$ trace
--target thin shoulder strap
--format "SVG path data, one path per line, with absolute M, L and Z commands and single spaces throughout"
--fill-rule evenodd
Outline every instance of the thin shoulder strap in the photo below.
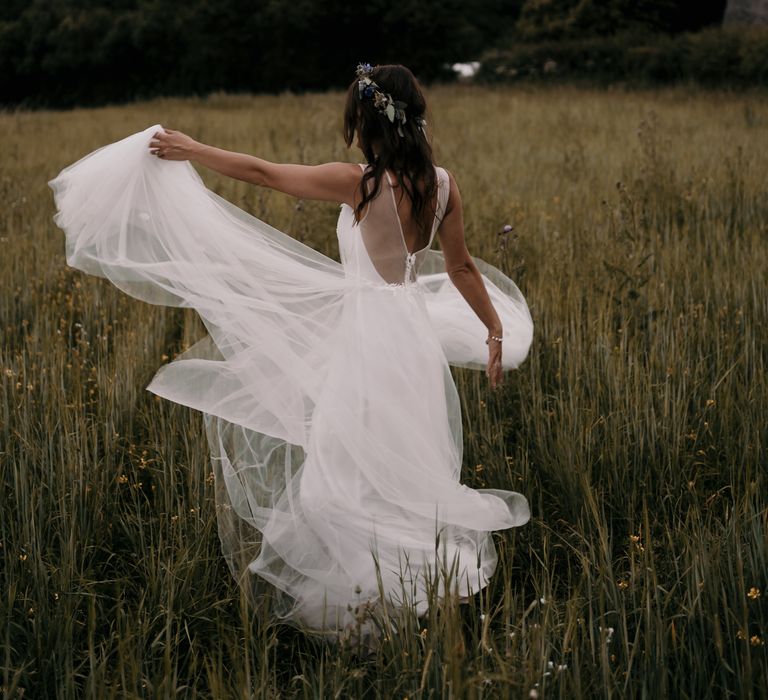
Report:
M 446 169 L 436 165 L 437 184 L 438 188 L 437 195 L 437 201 L 434 221 L 430 241 L 430 247 L 436 232 L 444 216 L 447 204 L 449 193 L 449 180 Z

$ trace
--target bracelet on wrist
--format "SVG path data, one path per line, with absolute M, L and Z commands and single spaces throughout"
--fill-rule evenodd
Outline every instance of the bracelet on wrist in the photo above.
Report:
M 502 342 L 502 336 L 490 335 L 489 336 L 486 340 L 486 344 L 489 344 L 491 340 L 496 340 L 494 341 Z

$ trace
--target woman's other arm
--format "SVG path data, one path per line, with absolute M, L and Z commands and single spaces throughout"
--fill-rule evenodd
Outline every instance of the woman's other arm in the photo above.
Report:
M 487 292 L 481 275 L 466 246 L 464 233 L 463 212 L 460 194 L 453 175 L 449 173 L 450 190 L 445 215 L 438 230 L 448 276 L 461 294 L 487 328 L 489 336 L 502 337 L 503 328 L 500 320 Z M 503 382 L 503 372 L 501 364 L 502 343 L 490 339 L 488 364 L 486 372 L 493 390 Z
M 355 192 L 359 186 L 361 174 L 359 166 L 352 163 L 336 162 L 317 165 L 284 164 L 271 162 L 248 154 L 235 152 L 200 143 L 183 133 L 175 130 L 164 129 L 155 133 L 150 144 L 150 151 L 164 160 L 191 160 L 229 177 L 279 191 L 299 198 L 331 201 L 353 205 Z

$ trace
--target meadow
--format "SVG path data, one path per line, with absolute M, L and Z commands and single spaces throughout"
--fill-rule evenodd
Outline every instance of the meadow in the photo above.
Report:
M 428 90 L 430 126 L 437 162 L 453 172 L 462 191 L 468 249 L 511 275 L 528 299 L 535 326 L 530 358 L 493 394 L 482 372 L 453 369 L 464 408 L 464 484 L 521 491 L 531 501 L 532 521 L 520 528 L 494 534 L 500 561 L 491 585 L 465 610 L 434 604 L 426 621 L 408 620 L 371 659 L 325 644 L 269 619 L 268 600 L 255 610 L 239 592 L 219 552 L 211 475 L 201 416 L 143 391 L 156 369 L 203 334 L 193 312 L 146 305 L 68 267 L 47 181 L 87 152 L 156 123 L 187 132 L 198 140 L 284 162 L 359 161 L 359 151 L 346 149 L 341 136 L 342 93 L 164 99 L 118 107 L 60 112 L 0 113 L 0 613 L 2 697 L 13 698 L 625 698 L 768 698 L 768 293 L 768 94 L 677 90 L 643 91 L 445 86 Z M 201 170 L 208 187 L 246 210 L 336 259 L 336 204 L 299 201 Z

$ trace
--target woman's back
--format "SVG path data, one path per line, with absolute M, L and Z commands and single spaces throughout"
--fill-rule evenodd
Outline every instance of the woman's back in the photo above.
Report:
M 448 174 L 443 168 L 436 166 L 437 191 L 432 202 L 428 204 L 428 211 L 434 211 L 428 235 L 424 233 L 413 215 L 410 199 L 398 182 L 395 176 L 387 171 L 381 181 L 381 188 L 377 196 L 366 204 L 362 212 L 357 233 L 362 241 L 364 250 L 378 276 L 388 284 L 402 284 L 407 281 L 414 281 L 427 250 L 431 247 L 438 225 L 444 214 L 449 192 Z M 365 261 L 360 261 L 360 266 L 365 267 Z M 367 167 L 360 164 L 363 173 Z M 369 192 L 373 185 L 369 180 Z

